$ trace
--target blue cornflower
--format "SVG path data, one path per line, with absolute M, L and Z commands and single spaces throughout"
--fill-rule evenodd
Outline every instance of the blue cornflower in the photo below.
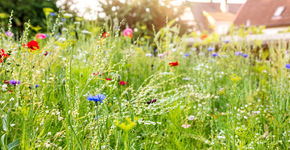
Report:
M 51 16 L 55 16 L 57 14 L 53 13 L 48 14 Z
M 40 86 L 37 84 L 36 83 L 35 88 L 38 88 Z
M 243 57 L 246 58 L 248 57 L 248 54 L 243 54 Z
M 230 40 L 226 40 L 225 42 L 226 44 L 230 43 Z
M 212 57 L 217 57 L 218 55 L 218 53 L 214 53 L 213 52 Z
M 183 57 L 188 57 L 190 55 L 187 53 L 183 55 L 185 56 Z
M 244 54 L 241 52 L 235 52 L 235 55 L 238 56 Z
M 95 96 L 89 95 L 87 98 L 87 100 L 92 101 L 103 103 L 103 101 L 106 97 L 106 96 L 102 94 L 98 94 Z
M 289 69 L 290 69 L 290 64 L 286 64 L 286 68 Z
M 66 18 L 62 18 L 62 21 L 65 22 L 66 20 Z
M 208 47 L 208 51 L 212 52 L 213 51 L 216 49 L 213 47 Z
M 154 52 L 157 52 L 158 50 L 159 49 L 154 49 Z
M 11 85 L 17 86 L 15 85 L 19 84 L 18 85 L 22 83 L 19 81 L 14 80 L 10 80 L 9 83 Z

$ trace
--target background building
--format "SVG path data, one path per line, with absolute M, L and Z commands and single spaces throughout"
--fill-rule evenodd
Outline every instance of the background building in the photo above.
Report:
M 229 3 L 228 4 L 226 0 L 224 0 L 220 2 L 194 2 L 190 3 L 190 7 L 193 14 L 194 20 L 196 22 L 197 28 L 198 30 L 203 31 L 205 30 L 210 31 L 214 31 L 220 33 L 226 33 L 229 27 L 232 25 L 236 15 L 242 5 L 243 4 L 237 4 Z
M 238 26 L 244 25 L 249 26 L 265 26 L 267 30 L 264 30 L 264 33 L 266 33 L 270 34 L 280 32 L 284 30 L 287 30 L 290 25 L 290 0 L 248 0 L 241 8 L 235 20 L 234 19 L 234 24 Z

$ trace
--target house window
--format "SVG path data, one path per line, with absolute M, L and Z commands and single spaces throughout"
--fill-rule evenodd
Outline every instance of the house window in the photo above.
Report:
M 285 6 L 281 6 L 277 8 L 275 12 L 273 17 L 280 17 L 284 10 L 285 10 Z
M 248 19 L 247 18 L 246 25 L 248 28 L 251 24 L 251 21 Z

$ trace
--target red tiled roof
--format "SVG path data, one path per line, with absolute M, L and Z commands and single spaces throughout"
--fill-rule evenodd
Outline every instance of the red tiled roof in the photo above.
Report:
M 220 7 L 220 3 L 215 3 L 211 2 L 213 3 L 208 2 L 204 3 L 198 2 L 200 3 L 196 2 L 192 2 L 191 5 L 192 3 L 192 8 L 193 10 L 197 10 L 203 12 L 201 11 L 214 12 L 221 12 Z M 237 13 L 242 5 L 243 4 L 235 4 L 229 3 L 227 4 L 228 10 L 228 12 L 235 14 Z
M 290 24 L 290 0 L 247 0 L 247 2 L 242 6 L 235 19 L 234 24 L 237 25 L 246 25 L 248 21 L 251 25 L 256 26 L 265 25 L 266 27 L 270 27 L 289 26 Z M 278 7 L 281 7 L 279 6 L 284 6 L 285 8 L 280 17 L 274 17 L 274 14 Z

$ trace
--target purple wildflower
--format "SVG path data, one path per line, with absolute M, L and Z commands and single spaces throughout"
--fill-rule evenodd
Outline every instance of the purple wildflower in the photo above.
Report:
M 43 55 L 46 56 L 48 55 L 48 51 L 45 51 Z
M 53 13 L 48 14 L 51 16 L 55 16 L 56 14 L 52 12 Z
M 290 64 L 286 64 L 285 68 L 286 67 L 288 69 L 290 69 Z
M 154 56 L 152 55 L 154 54 L 148 53 L 146 54 L 145 55 L 145 56 L 150 57 Z
M 15 85 L 19 84 L 18 85 L 22 83 L 19 81 L 14 80 L 10 80 L 9 83 L 11 85 L 17 86 Z
M 248 57 L 248 54 L 243 54 L 243 57 L 246 58 Z
M 12 32 L 8 31 L 4 34 L 6 34 L 6 36 L 11 37 L 15 36 L 14 35 Z
M 238 56 L 244 54 L 241 52 L 235 52 L 235 55 Z
M 148 105 L 152 103 L 156 103 L 157 101 L 157 99 L 152 99 L 146 103 L 148 104 Z
M 216 49 L 213 47 L 208 47 L 208 51 L 212 52 L 213 51 Z
M 218 53 L 214 53 L 213 52 L 212 57 L 217 57 L 218 55 Z

